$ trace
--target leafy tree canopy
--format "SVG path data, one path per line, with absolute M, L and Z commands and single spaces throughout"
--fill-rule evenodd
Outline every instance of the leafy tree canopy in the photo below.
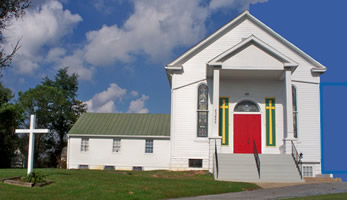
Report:
M 7 168 L 11 166 L 11 160 L 14 155 L 15 150 L 18 148 L 18 142 L 17 137 L 14 132 L 15 129 L 21 120 L 21 112 L 15 104 L 11 103 L 11 101 L 14 96 L 11 90 L 4 87 L 3 86 L 0 81 L 0 168 Z
M 16 52 L 20 47 L 19 44 L 19 40 L 13 49 L 11 53 L 7 54 L 4 51 L 3 43 L 7 41 L 6 40 L 3 35 L 3 32 L 10 23 L 11 19 L 16 18 L 18 18 L 24 15 L 25 11 L 25 9 L 29 7 L 30 5 L 30 0 L 0 0 L 0 77 L 1 75 L 1 69 L 8 67 L 13 57 Z
M 76 74 L 68 75 L 68 68 L 63 68 L 58 71 L 54 80 L 49 79 L 48 77 L 44 78 L 42 82 L 34 88 L 30 89 L 24 93 L 20 92 L 19 95 L 19 103 L 23 109 L 27 118 L 29 118 L 30 114 L 36 114 L 38 128 L 47 128 L 51 130 L 51 134 L 43 134 L 38 135 L 35 148 L 39 150 L 35 152 L 36 159 L 40 160 L 39 166 L 54 167 L 61 162 L 61 153 L 66 144 L 66 135 L 81 114 L 86 112 L 86 105 L 81 101 L 77 99 L 78 83 Z

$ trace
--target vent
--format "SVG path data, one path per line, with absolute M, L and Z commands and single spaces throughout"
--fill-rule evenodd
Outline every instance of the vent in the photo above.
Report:
M 189 168 L 202 168 L 202 159 L 189 159 Z
M 89 166 L 87 165 L 79 165 L 79 167 L 77 168 L 82 169 L 89 169 Z
M 141 166 L 133 166 L 132 170 L 135 171 L 143 171 L 143 167 Z
M 115 166 L 104 166 L 104 170 L 115 170 Z

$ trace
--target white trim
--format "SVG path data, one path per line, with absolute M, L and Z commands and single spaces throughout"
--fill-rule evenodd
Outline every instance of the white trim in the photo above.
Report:
M 259 114 L 263 114 L 260 112 L 234 112 L 231 114 L 255 114 L 253 115 Z
M 292 82 L 303 83 L 316 84 L 321 84 L 318 82 L 304 81 L 298 80 L 292 80 Z
M 166 66 L 165 69 L 167 70 L 178 71 L 183 70 L 183 66 Z
M 312 67 L 311 72 L 316 73 L 323 73 L 328 69 L 324 68 L 325 69 L 318 68 L 313 68 Z
M 98 137 L 115 138 L 149 138 L 166 139 L 170 139 L 170 136 L 144 136 L 138 135 L 134 136 L 128 135 L 107 135 L 91 134 L 68 134 L 69 137 Z

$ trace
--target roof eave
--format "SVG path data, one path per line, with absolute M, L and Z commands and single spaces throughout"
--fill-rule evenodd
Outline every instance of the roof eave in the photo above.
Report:
M 323 67 L 325 68 L 312 68 L 311 71 L 313 73 L 322 73 L 326 72 L 327 68 Z
M 166 139 L 170 139 L 170 136 L 159 136 L 143 135 L 108 135 L 92 134 L 67 134 L 68 137 L 100 137 L 113 138 L 117 137 L 124 138 L 149 138 Z

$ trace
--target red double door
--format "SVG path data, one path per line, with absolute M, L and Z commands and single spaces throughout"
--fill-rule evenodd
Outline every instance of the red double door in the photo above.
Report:
M 234 153 L 253 153 L 253 141 L 255 141 L 258 153 L 261 153 L 261 115 L 259 114 L 234 114 Z

